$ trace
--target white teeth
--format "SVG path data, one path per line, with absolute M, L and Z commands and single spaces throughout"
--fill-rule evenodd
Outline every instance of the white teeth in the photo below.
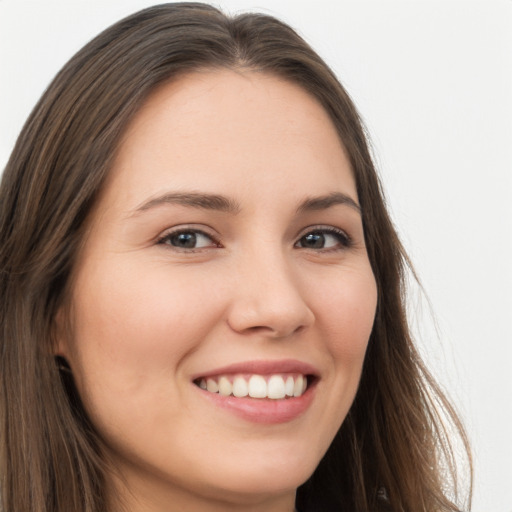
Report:
M 267 384 L 265 380 L 262 376 L 256 375 L 252 375 L 249 381 L 249 396 L 256 398 L 263 398 L 267 397 Z
M 249 389 L 248 385 L 246 381 L 243 377 L 238 376 L 234 379 L 232 392 L 235 397 L 244 397 L 248 395 L 249 393 Z
M 281 399 L 286 396 L 285 385 L 283 378 L 275 375 L 269 378 L 268 385 L 268 397 L 272 399 Z
M 230 381 L 229 381 L 227 377 L 221 377 L 218 384 L 219 386 L 219 394 L 220 394 L 224 396 L 228 396 L 232 394 L 232 385 Z
M 289 376 L 286 380 L 285 385 L 285 391 L 287 396 L 293 396 L 294 388 L 294 381 L 293 377 Z
M 227 396 L 233 395 L 234 397 L 241 398 L 249 396 L 253 398 L 283 399 L 287 397 L 299 397 L 306 391 L 307 385 L 307 378 L 302 375 L 293 375 L 284 376 L 279 374 L 265 377 L 261 375 L 253 375 L 247 380 L 243 375 L 238 375 L 231 377 L 224 375 L 217 378 L 203 378 L 196 382 L 200 388 L 209 392 Z
M 303 383 L 304 380 L 302 375 L 300 375 L 295 379 L 293 396 L 296 397 L 301 396 L 302 393 Z
M 219 387 L 217 382 L 213 379 L 209 378 L 207 380 L 207 389 L 209 392 L 216 393 L 219 391 Z

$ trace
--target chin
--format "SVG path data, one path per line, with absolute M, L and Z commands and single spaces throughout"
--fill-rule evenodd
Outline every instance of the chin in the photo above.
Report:
M 200 494 L 213 500 L 242 505 L 251 505 L 280 496 L 295 494 L 298 487 L 311 475 L 304 473 L 300 475 L 296 473 L 285 477 L 276 473 L 264 475 L 250 471 L 249 473 L 239 473 L 238 478 L 232 480 L 228 482 L 211 482 L 205 486 Z
M 266 495 L 269 496 L 294 492 L 301 485 L 311 476 L 320 460 L 309 460 L 305 457 L 287 457 L 283 454 L 276 453 L 273 457 L 263 460 L 249 460 L 245 462 L 244 467 L 235 466 L 225 467 L 221 474 L 216 473 L 216 482 L 212 482 L 212 486 L 222 490 L 218 493 L 224 497 L 229 496 L 234 500 L 245 499 L 252 501 Z

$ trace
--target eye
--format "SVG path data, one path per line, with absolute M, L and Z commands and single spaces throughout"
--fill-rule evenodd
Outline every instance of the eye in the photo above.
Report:
M 307 233 L 296 242 L 296 247 L 318 250 L 329 250 L 344 249 L 350 247 L 351 241 L 348 235 L 342 231 L 335 228 L 318 228 Z
M 199 230 L 191 229 L 182 229 L 168 233 L 158 240 L 159 244 L 169 245 L 178 249 L 191 250 L 215 247 L 219 247 L 219 244 L 209 235 Z

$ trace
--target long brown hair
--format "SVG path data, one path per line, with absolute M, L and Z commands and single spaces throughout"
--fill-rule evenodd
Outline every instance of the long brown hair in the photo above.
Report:
M 455 434 L 462 442 L 462 454 L 472 466 L 467 441 L 458 417 L 426 369 L 411 340 L 405 312 L 405 278 L 410 266 L 388 215 L 363 126 L 354 105 L 330 69 L 292 29 L 270 16 L 246 13 L 232 18 L 203 3 L 180 3 L 151 7 L 120 21 L 91 41 L 64 66 L 38 103 L 23 128 L 4 173 L 0 191 L 0 493 L 4 512 L 104 512 L 107 508 L 105 485 L 106 466 L 99 454 L 101 442 L 85 414 L 64 361 L 56 361 L 52 354 L 56 313 L 66 301 L 72 271 L 83 237 L 86 220 L 101 190 L 122 136 L 136 111 L 158 85 L 188 71 L 211 68 L 247 69 L 273 74 L 302 86 L 322 104 L 332 119 L 350 158 L 360 201 L 368 253 L 378 287 L 378 306 L 357 396 L 331 447 L 311 478 L 297 490 L 297 507 L 305 511 L 341 511 L 447 512 L 459 510 L 456 453 L 449 440 Z

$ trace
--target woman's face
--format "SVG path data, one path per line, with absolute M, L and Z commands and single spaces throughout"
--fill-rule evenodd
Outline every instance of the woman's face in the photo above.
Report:
M 279 502 L 282 510 L 292 506 L 295 489 L 311 475 L 344 419 L 356 393 L 376 307 L 376 286 L 366 251 L 356 188 L 347 156 L 327 113 L 300 87 L 262 73 L 221 70 L 190 74 L 160 88 L 138 112 L 123 140 L 112 171 L 90 223 L 90 229 L 78 261 L 71 308 L 72 336 L 60 338 L 59 353 L 68 359 L 82 400 L 131 496 L 150 510 L 168 510 L 169 500 L 180 510 L 207 510 L 212 503 L 265 504 L 268 511 Z

